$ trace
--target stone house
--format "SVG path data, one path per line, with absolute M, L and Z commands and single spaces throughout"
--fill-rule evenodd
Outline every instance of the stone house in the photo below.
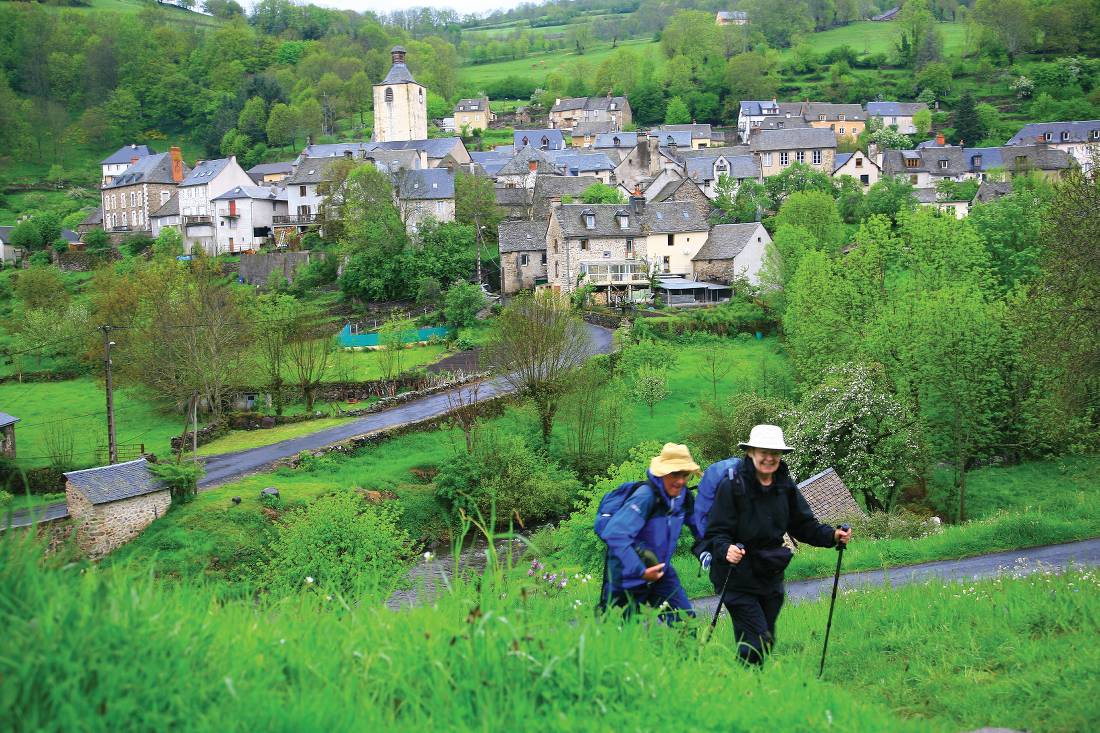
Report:
M 257 185 L 270 185 L 279 183 L 289 176 L 293 171 L 293 163 L 289 162 L 276 162 L 259 164 L 247 170 L 248 174 Z
M 762 181 L 759 161 L 744 146 L 724 148 L 710 148 L 690 153 L 684 152 L 680 157 L 683 163 L 685 176 L 699 185 L 708 198 L 713 199 L 718 195 L 717 187 L 722 176 L 730 178 L 735 185 L 735 192 L 745 180 Z
M 589 148 L 593 147 L 598 136 L 603 134 L 607 134 L 615 131 L 616 129 L 613 123 L 609 121 L 590 121 L 577 123 L 572 129 L 570 137 L 570 143 L 573 148 Z
M 864 190 L 878 182 L 882 175 L 881 167 L 872 158 L 858 150 L 853 153 L 836 153 L 835 167 L 832 173 L 833 177 L 850 176 L 860 182 Z
M 934 188 L 939 181 L 983 180 L 992 173 L 1011 175 L 1026 173 L 1037 173 L 1049 179 L 1058 179 L 1076 163 L 1069 153 L 1042 145 L 1023 145 L 980 148 L 968 148 L 943 144 L 942 134 L 934 144 L 923 143 L 914 150 L 884 150 L 882 161 L 882 176 L 903 176 L 917 188 Z
M 548 151 L 548 157 L 563 169 L 566 175 L 575 176 L 593 176 L 606 184 L 610 184 L 616 164 L 602 151 L 592 151 L 582 152 L 572 149 L 567 149 L 559 151 Z
M 454 108 L 454 130 L 460 132 L 464 129 L 471 132 L 476 129 L 484 131 L 488 129 L 491 122 L 496 119 L 496 115 L 491 111 L 489 99 L 485 97 L 469 99 L 460 99 Z
M 101 185 L 106 186 L 118 175 L 142 158 L 155 154 L 147 145 L 130 144 L 123 147 L 100 162 L 102 175 Z
M 625 96 L 613 96 L 609 93 L 605 96 L 597 96 L 582 98 L 574 98 L 556 99 L 549 113 L 549 124 L 553 129 L 572 129 L 580 122 L 610 122 L 615 128 L 620 130 L 632 123 L 632 113 L 629 102 Z
M 661 137 L 669 133 L 687 133 L 686 139 L 677 143 L 682 147 L 685 145 L 694 150 L 710 147 L 712 138 L 712 127 L 708 124 L 690 123 L 692 124 L 671 124 L 661 126 L 652 131 Z
M 715 24 L 719 26 L 736 25 L 745 25 L 749 23 L 749 17 L 747 12 L 741 11 L 719 11 L 716 13 Z
M 0 265 L 5 267 L 14 265 L 23 259 L 24 254 L 23 250 L 12 245 L 11 240 L 11 234 L 14 229 L 14 226 L 2 226 L 0 229 Z
M 899 133 L 909 135 L 916 134 L 917 130 L 913 118 L 919 112 L 928 110 L 927 104 L 918 102 L 914 103 L 888 102 L 868 102 L 866 106 L 868 120 L 872 118 L 878 119 L 884 127 L 895 127 Z
M 289 234 L 300 233 L 321 222 L 324 196 L 318 191 L 321 184 L 332 180 L 328 169 L 335 163 L 336 157 L 309 157 L 300 160 L 294 172 L 284 181 L 287 198 L 287 213 L 283 215 L 275 215 L 273 219 L 277 238 Z
M 862 133 L 866 126 L 867 114 L 860 104 L 845 104 L 814 102 L 804 102 L 800 111 L 802 116 L 811 127 L 821 129 L 829 129 L 835 132 L 837 138 L 853 141 Z
M 796 118 L 801 119 L 801 103 L 778 103 L 775 99 L 770 100 L 744 100 L 740 102 L 737 126 L 738 134 L 742 143 L 748 143 L 753 130 L 760 127 L 765 120 L 781 118 Z
M 446 169 L 429 169 L 425 170 L 402 170 L 395 174 L 395 184 L 398 206 L 407 229 L 411 233 L 417 231 L 423 222 L 430 218 L 440 222 L 453 222 L 455 218 L 455 193 L 454 176 Z
M 97 207 L 83 220 L 78 224 L 76 230 L 82 239 L 88 233 L 94 230 L 103 228 L 103 213 L 102 208 Z
M 11 459 L 16 458 L 15 423 L 19 422 L 20 418 L 12 416 L 6 413 L 0 412 L 0 456 Z
M 546 220 L 537 221 L 502 221 L 498 229 L 498 238 L 501 263 L 501 292 L 505 295 L 511 295 L 523 290 L 532 289 L 547 282 Z
M 216 255 L 216 225 L 214 214 L 213 198 L 235 187 L 254 186 L 252 178 L 237 162 L 234 155 L 228 158 L 199 161 L 177 188 L 185 253 L 190 253 L 197 247 L 201 247 L 207 254 Z
M 749 223 L 716 225 L 712 227 L 706 242 L 692 258 L 693 275 L 696 280 L 716 281 L 728 284 L 737 279 L 744 278 L 754 285 L 759 284 L 759 272 L 763 264 L 766 251 L 772 240 L 765 228 L 758 222 Z
M 632 150 L 625 154 L 613 172 L 614 180 L 628 190 L 633 191 L 638 185 L 644 189 L 666 169 L 679 178 L 683 178 L 683 165 L 676 159 L 674 151 L 661 147 L 658 137 L 640 135 Z M 663 186 L 669 179 L 658 184 Z
M 1040 144 L 1065 152 L 1072 156 L 1082 171 L 1090 171 L 1094 165 L 1093 156 L 1100 152 L 1100 120 L 1036 123 L 1026 125 L 1007 142 L 1007 146 L 1018 146 Z
M 710 199 L 693 179 L 680 179 L 668 183 L 655 192 L 651 186 L 645 193 L 647 203 L 677 202 L 693 204 L 700 217 L 708 217 L 713 207 Z
M 566 149 L 565 140 L 561 129 L 516 129 L 513 135 L 513 149 L 517 151 L 528 146 L 545 151 Z
M 635 148 L 640 138 L 645 138 L 644 134 L 636 132 L 616 131 L 605 133 L 596 134 L 592 147 L 607 154 L 620 163 L 624 157 Z
M 802 163 L 829 174 L 833 173 L 837 145 L 835 133 L 831 129 L 810 128 L 804 129 L 761 131 L 753 135 L 750 142 L 750 150 L 759 163 L 761 174 L 764 178 L 780 173 L 794 163 Z
M 537 177 L 541 175 L 566 175 L 567 171 L 552 158 L 546 151 L 527 145 L 517 149 L 517 151 L 507 163 L 499 169 L 496 175 L 496 182 L 498 186 L 509 188 L 524 188 L 530 190 L 534 188 Z
M 105 230 L 119 237 L 133 233 L 151 234 L 150 215 L 168 201 L 179 185 L 191 171 L 183 160 L 179 148 L 174 145 L 168 153 L 156 154 L 142 158 L 112 178 L 111 182 L 102 187 L 101 196 Z
M 406 52 L 402 46 L 395 46 L 391 51 L 392 66 L 383 81 L 373 87 L 374 130 L 372 139 L 377 142 L 422 140 L 427 138 L 426 88 L 415 81 L 405 62 Z
M 690 276 L 693 271 L 693 259 L 706 242 L 710 228 L 707 218 L 707 212 L 702 212 L 695 202 L 668 200 L 638 207 L 646 236 L 644 256 L 653 268 L 662 275 Z
M 642 223 L 644 200 L 634 197 L 629 205 L 604 204 L 598 205 L 572 204 L 558 206 L 552 210 L 546 232 L 547 270 L 548 284 L 556 291 L 569 293 L 582 283 L 591 283 L 596 289 L 594 296 L 598 303 L 611 304 L 637 299 L 637 295 L 647 296 L 650 282 L 648 262 L 646 258 L 646 230 Z
M 216 230 L 215 254 L 232 253 L 257 249 L 273 237 L 274 216 L 288 214 L 286 190 L 253 185 L 249 186 L 238 186 L 214 197 L 211 201 Z
M 77 544 L 93 559 L 101 558 L 137 536 L 151 523 L 166 513 L 172 503 L 169 488 L 151 472 L 145 459 L 140 458 L 133 461 L 66 473 L 66 501 L 70 515 L 76 526 Z

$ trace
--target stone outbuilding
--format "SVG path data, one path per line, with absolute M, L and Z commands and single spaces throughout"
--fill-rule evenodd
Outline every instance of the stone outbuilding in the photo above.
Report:
M 825 522 L 854 518 L 865 514 L 852 495 L 845 483 L 833 468 L 829 468 L 796 484 L 818 519 Z
M 0 455 L 5 457 L 14 459 L 16 456 L 15 423 L 21 419 L 0 411 Z
M 133 461 L 66 473 L 66 500 L 69 512 L 76 526 L 78 544 L 92 559 L 101 558 L 137 536 L 152 522 L 166 513 L 172 503 L 169 488 L 151 472 L 145 459 L 140 458 Z

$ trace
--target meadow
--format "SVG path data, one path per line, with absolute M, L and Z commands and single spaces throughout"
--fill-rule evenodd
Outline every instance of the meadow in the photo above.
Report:
M 0 539 L 0 621 L 8 632 L 7 653 L 0 657 L 0 727 L 16 730 L 142 730 L 181 727 L 199 731 L 379 729 L 392 730 L 650 730 L 671 727 L 706 730 L 960 731 L 991 725 L 1048 733 L 1088 730 L 1100 717 L 1097 670 L 1082 651 L 1092 646 L 1100 627 L 1100 585 L 1094 570 L 969 583 L 846 592 L 838 599 L 824 679 L 816 677 L 828 600 L 789 606 L 780 619 L 777 650 L 762 672 L 738 664 L 726 618 L 708 639 L 709 618 L 690 621 L 672 629 L 654 623 L 596 619 L 592 615 L 593 584 L 571 576 L 563 587 L 497 564 L 476 582 L 455 582 L 431 603 L 395 612 L 384 606 L 378 593 L 328 594 L 303 578 L 301 590 L 281 598 L 225 600 L 214 583 L 160 583 L 141 562 L 109 567 L 54 561 L 48 569 L 23 534 Z
M 467 64 L 458 68 L 459 85 L 474 85 L 497 81 L 512 76 L 532 78 L 541 83 L 545 76 L 552 73 L 570 74 L 577 63 L 582 62 L 589 66 L 589 73 L 593 73 L 598 65 L 618 49 L 629 49 L 639 56 L 652 59 L 656 68 L 660 68 L 665 60 L 659 43 L 651 39 L 633 39 L 619 42 L 616 50 L 609 43 L 594 44 L 581 55 L 572 50 L 562 50 L 546 53 L 530 54 L 526 58 L 475 65 Z

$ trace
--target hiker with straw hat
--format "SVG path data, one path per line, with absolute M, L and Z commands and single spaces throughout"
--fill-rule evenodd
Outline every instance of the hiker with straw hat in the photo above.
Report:
M 782 429 L 774 425 L 755 425 L 747 440 L 739 444 L 745 451 L 744 458 L 724 460 L 722 472 L 713 495 L 713 503 L 704 521 L 705 530 L 702 544 L 713 555 L 709 577 L 731 617 L 740 658 L 748 663 L 760 665 L 774 641 L 776 620 L 784 601 L 783 575 L 794 553 L 782 543 L 786 533 L 798 541 L 820 547 L 832 547 L 850 540 L 851 530 L 835 528 L 817 521 L 781 457 L 794 449 L 786 444 Z M 710 477 L 705 475 L 699 489 L 701 497 Z
M 623 608 L 626 615 L 633 614 L 641 604 L 664 609 L 659 618 L 666 622 L 675 621 L 681 614 L 695 616 L 691 604 L 670 561 L 685 522 L 697 540 L 703 535 L 693 519 L 693 494 L 687 486 L 689 478 L 700 473 L 700 468 L 684 444 L 666 443 L 659 454 L 651 459 L 645 481 L 624 484 L 608 494 L 602 503 L 595 530 L 608 546 L 608 559 L 603 598 L 610 600 L 610 605 Z

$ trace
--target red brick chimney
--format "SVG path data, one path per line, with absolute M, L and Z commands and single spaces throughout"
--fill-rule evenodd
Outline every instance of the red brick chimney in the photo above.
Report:
M 945 138 L 941 131 L 941 133 L 937 133 L 936 140 L 936 144 L 939 146 L 945 146 Z
M 132 157 L 130 160 L 130 164 L 132 165 L 138 161 L 140 159 L 137 157 Z
M 531 160 L 530 162 L 529 160 L 529 168 L 530 172 L 537 172 L 538 164 L 539 163 L 535 160 Z
M 180 183 L 183 179 L 183 165 L 180 148 L 177 146 L 170 146 L 172 180 L 176 183 Z

